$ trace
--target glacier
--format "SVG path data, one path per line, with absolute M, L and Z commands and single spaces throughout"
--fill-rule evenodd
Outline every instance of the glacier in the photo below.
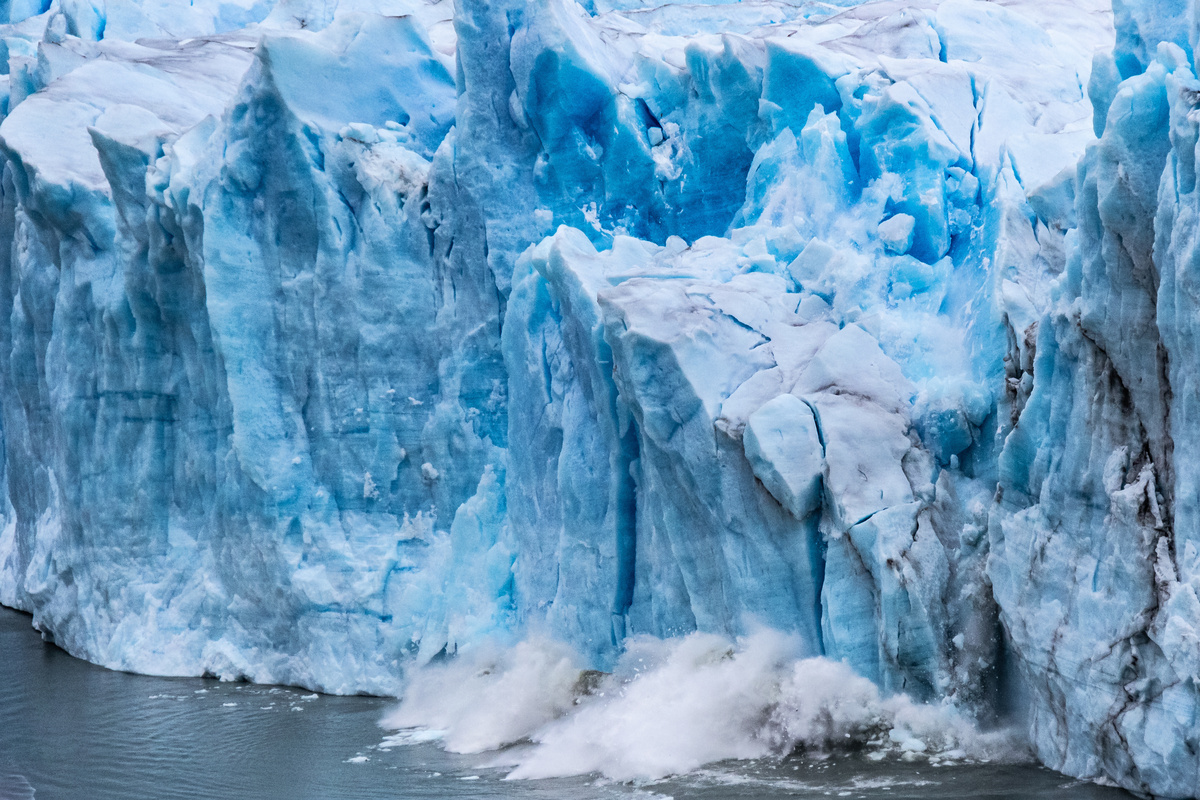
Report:
M 1193 52 L 1200 32 L 1191 0 L 885 0 L 697 2 L 578 0 L 13 0 L 0 6 L 0 289 L 9 320 L 0 326 L 0 603 L 32 612 L 35 625 L 71 654 L 126 671 L 288 683 L 335 693 L 402 694 L 414 667 L 532 636 L 565 643 L 593 670 L 621 670 L 633 641 L 709 642 L 779 633 L 796 659 L 828 658 L 887 696 L 952 702 L 986 723 L 1021 718 L 1038 757 L 1053 769 L 1159 796 L 1194 797 L 1200 782 L 1200 497 L 1189 442 L 1198 435 L 1196 285 L 1200 95 Z

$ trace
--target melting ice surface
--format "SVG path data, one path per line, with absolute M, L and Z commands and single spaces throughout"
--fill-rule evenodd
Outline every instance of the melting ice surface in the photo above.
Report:
M 636 0 L 298 0 L 172 3 L 50 1 L 2 3 L 0 137 L 0 439 L 0 602 L 24 609 L 68 652 L 120 670 L 293 684 L 332 693 L 408 694 L 396 723 L 445 728 L 448 747 L 478 750 L 528 738 L 514 774 L 596 771 L 643 777 L 837 738 L 948 757 L 987 745 L 964 726 L 1005 716 L 1023 720 L 1036 755 L 1054 769 L 1165 796 L 1193 796 L 1200 785 L 1200 516 L 1196 490 L 1196 143 L 1200 138 L 1190 1 L 1168 0 L 673 3 Z M 510 715 L 463 726 L 446 676 L 484 661 L 500 665 L 471 691 L 510 696 Z M 613 674 L 568 706 L 564 687 L 582 667 Z M 689 715 L 703 711 L 732 719 L 736 735 L 718 744 Z M 657 729 L 675 733 L 676 752 L 626 747 Z M 421 672 L 455 653 L 461 666 Z

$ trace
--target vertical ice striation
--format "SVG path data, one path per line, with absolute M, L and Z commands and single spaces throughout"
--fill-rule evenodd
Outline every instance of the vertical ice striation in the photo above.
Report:
M 1134 790 L 1168 796 L 1192 796 L 1200 776 L 1195 727 L 1200 700 L 1195 684 L 1200 650 L 1196 526 L 1193 317 L 1188 274 L 1195 257 L 1195 169 L 1197 84 L 1191 61 L 1190 3 L 1114 3 L 1118 32 L 1109 75 L 1094 75 L 1091 86 L 1101 138 L 1079 163 L 1074 213 L 1077 222 L 1064 276 L 1039 331 L 1025 341 L 1032 391 L 1000 458 L 1000 501 L 993 516 L 991 574 L 1008 629 L 1036 696 L 1032 732 L 1038 752 L 1048 764 L 1075 774 L 1113 776 Z
M 12 241 L 5 284 L 14 313 L 8 339 L 6 444 L 28 454 L 8 473 L 15 528 L 5 593 L 40 610 L 60 644 L 108 663 L 148 671 L 198 671 L 309 683 L 337 690 L 395 690 L 395 661 L 406 649 L 446 640 L 448 621 L 426 615 L 457 557 L 454 509 L 496 521 L 488 500 L 503 484 L 504 378 L 497 353 L 501 305 L 493 285 L 469 259 L 450 257 L 456 230 L 443 226 L 458 193 L 448 168 L 456 99 L 453 77 L 413 17 L 344 14 L 317 35 L 283 31 L 178 44 L 103 43 L 84 63 L 13 109 L 1 134 L 8 163 L 6 222 Z M 389 644 L 357 651 L 330 644 L 364 637 Z M 431 528 L 434 508 L 448 509 L 441 534 Z M 429 565 L 427 590 L 405 579 Z M 511 557 L 499 552 L 499 587 L 502 592 Z
M 842 660 L 883 690 L 995 712 L 1015 667 L 1030 690 L 1032 736 L 1041 758 L 1058 769 L 1164 795 L 1194 795 L 1200 635 L 1198 498 L 1192 461 L 1197 190 L 1193 8 L 1186 2 L 827 2 L 780 0 L 692 4 L 635 0 L 293 0 L 175 5 L 127 0 L 0 4 L 3 64 L 0 286 L 8 316 L 0 328 L 1 602 L 24 608 L 70 652 L 121 669 L 296 683 L 336 692 L 398 692 L 406 667 L 482 643 L 536 634 L 566 641 L 598 669 L 613 666 L 632 634 L 746 636 L 765 626 L 793 635 L 802 654 Z

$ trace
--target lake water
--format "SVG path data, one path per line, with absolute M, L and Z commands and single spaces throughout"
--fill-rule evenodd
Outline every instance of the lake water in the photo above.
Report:
M 236 800 L 353 800 L 361 798 L 527 798 L 537 800 L 624 798 L 692 798 L 708 800 L 767 798 L 991 798 L 995 800 L 1118 800 L 1132 795 L 1080 783 L 1036 766 L 984 765 L 932 767 L 927 763 L 854 758 L 725 763 L 685 777 L 638 786 L 587 779 L 506 781 L 504 768 L 486 766 L 494 757 L 451 755 L 430 742 L 388 747 L 377 721 L 395 701 L 377 698 L 320 696 L 291 688 L 223 683 L 214 680 L 153 678 L 109 671 L 70 657 L 31 629 L 29 616 L 0 607 L 0 800 L 171 800 L 181 798 Z

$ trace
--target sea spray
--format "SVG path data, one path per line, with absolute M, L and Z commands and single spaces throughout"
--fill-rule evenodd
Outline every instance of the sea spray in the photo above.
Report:
M 701 633 L 665 640 L 646 636 L 632 637 L 612 673 L 600 677 L 579 667 L 580 660 L 563 644 L 544 639 L 529 639 L 510 649 L 482 648 L 413 672 L 400 704 L 380 722 L 386 728 L 403 730 L 388 740 L 393 745 L 439 737 L 446 749 L 461 753 L 503 751 L 496 760 L 512 767 L 509 778 L 520 779 L 599 774 L 614 780 L 651 781 L 723 760 L 783 757 L 800 752 L 818 756 L 851 750 L 866 750 L 871 758 L 897 757 L 963 761 L 1024 760 L 1029 755 L 1013 731 L 981 732 L 969 712 L 950 703 L 920 704 L 903 695 L 883 696 L 876 686 L 839 661 L 800 657 L 801 644 L 793 637 L 770 629 L 737 640 Z
M 439 733 L 445 748 L 454 753 L 476 753 L 496 749 L 529 738 L 548 723 L 566 714 L 575 704 L 583 671 L 578 667 L 579 658 L 568 646 L 547 639 L 529 639 L 507 649 L 490 643 L 467 654 L 413 671 L 401 704 L 386 715 L 380 724 L 391 729 L 416 728 Z

